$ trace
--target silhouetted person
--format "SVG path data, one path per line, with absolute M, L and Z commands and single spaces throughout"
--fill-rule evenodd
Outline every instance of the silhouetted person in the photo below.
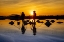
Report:
M 23 24 L 21 29 L 22 33 L 23 34 L 24 34 L 26 30 Z
M 33 16 L 34 24 L 32 24 L 33 28 L 32 31 L 33 29 L 33 35 L 36 35 L 36 29 L 35 25 L 36 13 L 37 12 L 33 11 Z
M 22 21 L 23 21 L 25 17 L 25 15 L 23 11 L 21 15 Z
M 24 24 L 25 15 L 23 11 L 21 15 L 22 23 L 22 29 L 21 27 L 22 34 L 24 34 L 26 30 L 23 24 Z
M 33 11 L 33 19 L 37 18 L 36 17 L 36 11 Z

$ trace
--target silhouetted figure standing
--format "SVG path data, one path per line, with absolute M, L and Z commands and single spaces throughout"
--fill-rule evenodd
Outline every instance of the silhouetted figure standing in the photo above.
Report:
M 34 24 L 33 29 L 33 35 L 36 35 L 36 29 L 35 25 L 36 13 L 37 12 L 33 11 L 33 18 L 34 22 L 33 26 Z
M 24 23 L 25 15 L 23 11 L 21 15 L 22 23 L 22 29 L 21 27 L 22 34 L 24 34 L 26 30 L 24 26 L 25 26 Z
M 24 12 L 22 12 L 21 17 L 22 21 L 24 21 L 25 16 Z
M 35 25 L 36 13 L 37 12 L 33 11 L 33 15 L 34 25 L 35 28 Z
M 33 11 L 33 19 L 37 18 L 36 17 L 36 11 Z

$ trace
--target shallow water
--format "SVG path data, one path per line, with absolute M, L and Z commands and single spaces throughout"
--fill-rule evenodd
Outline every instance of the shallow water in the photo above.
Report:
M 25 26 L 26 30 L 25 34 L 23 36 L 21 32 L 22 22 L 20 19 L 20 23 L 21 23 L 18 27 L 17 22 L 16 20 L 14 23 L 14 25 L 10 25 L 9 22 L 12 20 L 0 20 L 0 33 L 1 35 L 5 35 L 9 36 L 13 38 L 15 42 L 19 41 L 19 42 L 23 41 L 21 42 L 31 42 L 31 41 L 34 42 L 43 42 L 41 41 L 46 42 L 52 42 L 50 41 L 55 42 L 63 42 L 64 40 L 64 23 L 60 24 L 56 23 L 57 21 L 61 21 L 64 22 L 64 20 L 55 20 L 56 22 L 55 23 L 51 23 L 53 24 L 49 27 L 48 27 L 45 25 L 44 25 L 46 21 L 44 20 L 40 20 L 45 22 L 43 23 L 36 23 L 37 32 L 35 36 L 33 34 L 32 29 L 31 31 L 32 26 L 28 24 L 28 25 Z M 13 19 L 12 21 L 14 21 Z M 26 39 L 25 40 L 25 38 L 26 38 Z M 34 41 L 32 41 L 32 40 L 33 40 Z

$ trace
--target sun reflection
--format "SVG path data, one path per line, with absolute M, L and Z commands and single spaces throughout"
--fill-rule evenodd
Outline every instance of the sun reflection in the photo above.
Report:
M 34 22 L 34 20 L 32 19 L 29 20 L 32 22 Z

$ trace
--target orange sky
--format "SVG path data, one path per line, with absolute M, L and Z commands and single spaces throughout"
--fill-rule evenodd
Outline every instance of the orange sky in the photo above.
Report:
M 64 15 L 64 0 L 27 0 L 29 1 L 25 0 L 0 0 L 0 15 L 7 16 L 7 15 L 16 14 L 21 14 L 21 12 L 25 12 L 26 15 L 30 15 L 33 10 L 35 10 L 38 16 L 39 15 L 60 15 L 60 14 Z

